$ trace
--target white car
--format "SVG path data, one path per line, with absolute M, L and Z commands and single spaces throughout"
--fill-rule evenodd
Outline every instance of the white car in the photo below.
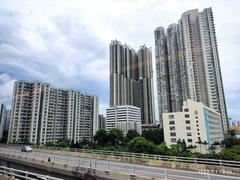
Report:
M 29 146 L 26 145 L 22 147 L 21 150 L 23 152 L 32 152 L 32 148 Z

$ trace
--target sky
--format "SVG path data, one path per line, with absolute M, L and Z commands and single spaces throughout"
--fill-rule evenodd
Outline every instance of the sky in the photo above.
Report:
M 159 26 L 167 27 L 170 23 L 176 23 L 180 18 L 182 13 L 188 10 L 198 8 L 201 12 L 204 8 L 212 7 L 215 21 L 219 54 L 226 100 L 228 113 L 229 117 L 240 119 L 240 53 L 238 52 L 240 49 L 240 1 L 236 0 L 125 0 L 28 0 L 0 0 L 0 102 L 6 104 L 10 109 L 14 81 L 19 80 L 36 80 L 49 83 L 57 87 L 68 89 L 72 89 L 100 96 L 100 113 L 105 114 L 105 110 L 109 105 L 109 43 L 115 39 L 127 44 L 136 49 L 145 44 L 153 49 L 153 64 L 155 64 L 154 45 L 154 29 Z M 156 81 L 154 75 L 154 85 L 156 91 Z M 157 100 L 154 105 L 157 107 Z

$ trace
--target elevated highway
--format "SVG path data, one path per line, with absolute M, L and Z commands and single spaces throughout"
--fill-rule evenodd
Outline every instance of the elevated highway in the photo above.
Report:
M 230 170 L 234 168 L 231 168 L 226 169 L 224 166 L 219 166 L 219 168 L 209 169 L 200 169 L 196 171 L 188 170 L 183 170 L 179 168 L 181 166 L 175 166 L 175 168 L 171 168 L 161 167 L 149 165 L 141 165 L 141 163 L 134 163 L 124 162 L 116 160 L 107 160 L 103 158 L 92 157 L 88 156 L 82 156 L 79 152 L 79 155 L 76 154 L 66 153 L 63 151 L 62 153 L 55 150 L 42 150 L 36 149 L 31 153 L 20 152 L 20 148 L 14 147 L 15 148 L 4 147 L 0 147 L 0 159 L 9 162 L 19 164 L 36 168 L 41 169 L 45 173 L 49 172 L 57 174 L 71 177 L 73 179 L 80 179 L 78 178 L 87 179 L 129 179 L 156 179 L 187 180 L 185 179 L 194 180 L 201 180 L 205 179 L 212 180 L 235 180 L 240 179 L 239 174 Z M 188 163 L 188 166 L 196 166 L 196 164 L 192 163 Z M 240 169 L 238 167 L 234 169 Z M 226 175 L 219 175 L 224 174 Z

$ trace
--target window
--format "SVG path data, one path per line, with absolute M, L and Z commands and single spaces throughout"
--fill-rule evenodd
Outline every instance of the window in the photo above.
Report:
M 192 127 L 188 126 L 187 125 L 186 130 L 191 130 L 191 128 Z
M 199 131 L 198 133 L 198 137 L 200 135 Z
M 192 139 L 187 139 L 187 142 L 192 142 Z
M 187 132 L 187 136 L 191 136 L 191 132 Z
M 184 112 L 189 112 L 189 109 L 188 108 L 184 108 Z
M 171 131 L 170 136 L 176 136 L 176 132 L 172 132 Z
M 169 115 L 169 119 L 174 119 L 174 115 Z
M 199 131 L 199 128 L 197 128 L 197 131 Z
M 171 142 L 173 143 L 176 143 L 176 138 L 171 138 Z
M 191 116 L 189 114 L 185 114 L 185 118 L 189 118 Z
M 198 123 L 198 120 L 196 120 L 196 123 Z
M 170 126 L 171 125 L 174 125 L 175 123 L 175 121 L 169 121 Z
M 173 126 L 169 128 L 171 129 L 169 130 L 175 130 L 175 126 Z
M 185 122 L 186 124 L 190 124 L 190 120 L 186 120 Z

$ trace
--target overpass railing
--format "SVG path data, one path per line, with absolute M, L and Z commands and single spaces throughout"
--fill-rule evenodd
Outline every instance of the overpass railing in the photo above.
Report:
M 155 160 L 170 161 L 178 162 L 193 163 L 203 164 L 214 165 L 224 166 L 240 168 L 240 161 L 236 161 L 217 159 L 197 158 L 188 157 L 172 156 L 158 155 L 154 154 L 134 153 L 129 152 L 109 151 L 100 150 L 86 149 L 72 148 L 54 147 L 38 146 L 34 146 L 35 149 L 43 149 L 55 151 L 75 152 L 83 153 L 96 154 L 102 156 L 106 155 L 110 156 L 119 157 L 123 157 L 141 159 Z
M 234 174 L 230 170 L 223 173 L 226 175 L 217 175 L 215 171 L 207 170 L 199 170 L 199 172 L 173 169 L 162 168 L 151 166 L 144 166 L 144 169 L 141 165 L 131 164 L 123 164 L 112 161 L 103 161 L 94 159 L 90 159 L 65 155 L 49 153 L 34 152 L 30 153 L 22 152 L 17 149 L 8 149 L 0 148 L 0 156 L 3 156 L 7 158 L 11 158 L 21 160 L 28 162 L 32 162 L 41 161 L 42 164 L 47 164 L 52 163 L 58 167 L 62 166 L 65 170 L 68 167 L 72 167 L 71 170 L 91 172 L 98 170 L 107 173 L 113 172 L 118 173 L 122 173 L 134 179 L 135 178 L 142 175 L 146 177 L 154 177 L 161 178 L 166 180 L 171 179 L 184 179 L 207 180 L 214 180 L 218 179 L 231 180 L 239 180 L 239 177 L 234 176 Z M 60 180 L 56 178 L 46 177 L 42 175 L 37 175 L 33 173 L 25 172 L 27 171 L 14 170 L 10 168 L 5 168 L 9 173 L 13 171 L 23 173 L 25 173 L 25 179 L 29 180 L 31 179 L 30 174 L 34 175 L 41 180 L 54 180 Z
M 38 149 L 67 152 L 76 152 L 83 153 L 96 154 L 100 156 L 100 157 L 107 156 L 119 157 L 119 158 L 123 157 L 128 158 L 132 158 L 150 160 L 175 161 L 174 162 L 194 163 L 201 164 L 213 165 L 226 166 L 231 167 L 240 168 L 240 161 L 235 161 L 219 159 L 218 159 L 196 158 L 192 157 L 170 156 L 153 154 L 135 153 L 128 152 L 112 151 L 97 150 L 91 149 L 70 148 L 56 147 L 40 146 L 36 146 L 36 145 L 32 147 L 36 149 Z M 0 144 L 0 146 L 20 148 L 20 145 L 15 145 L 11 144 L 5 145 L 7 144 Z
M 16 169 L 3 166 L 0 166 L 0 174 L 5 174 L 5 175 L 17 178 L 19 178 L 27 180 L 63 180 L 63 179 L 51 177 L 52 176 L 47 176 L 43 175 L 30 172 L 26 171 L 24 171 Z

